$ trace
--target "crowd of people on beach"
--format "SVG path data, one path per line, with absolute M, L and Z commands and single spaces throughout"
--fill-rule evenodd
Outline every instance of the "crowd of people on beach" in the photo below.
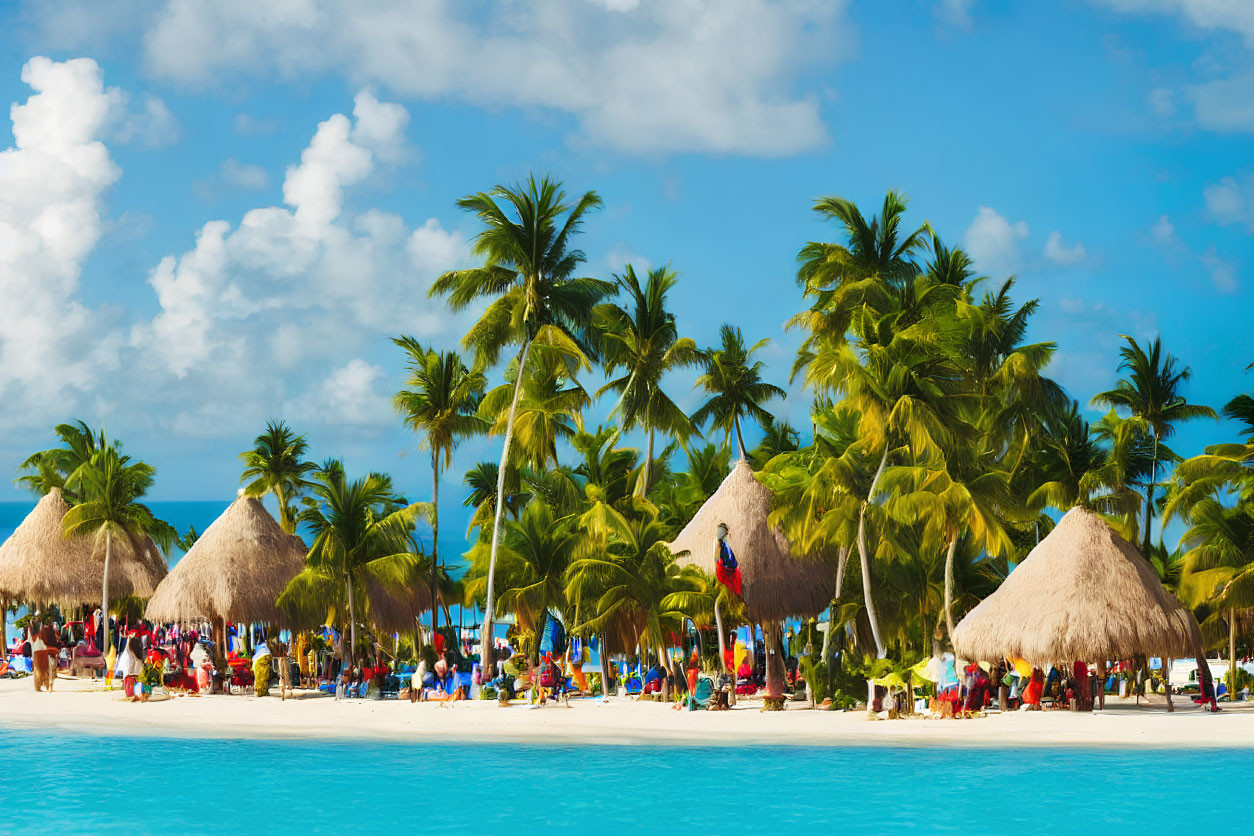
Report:
M 275 689 L 283 701 L 300 691 L 344 699 L 391 699 L 449 704 L 473 697 L 494 698 L 503 706 L 519 700 L 531 705 L 568 704 L 571 697 L 621 693 L 641 699 L 671 702 L 677 707 L 720 709 L 764 689 L 768 649 L 760 639 L 748 646 L 731 633 L 723 650 L 722 670 L 704 670 L 697 636 L 685 637 L 677 654 L 648 663 L 638 657 L 616 661 L 602 658 L 592 667 L 590 648 L 577 638 L 567 638 L 557 625 L 530 655 L 518 641 L 498 639 L 485 670 L 470 635 L 454 628 L 435 633 L 413 663 L 398 660 L 381 639 L 366 633 L 351 654 L 347 635 L 328 626 L 317 631 L 273 633 L 227 623 L 225 654 L 214 645 L 209 623 L 154 625 L 142 620 L 120 623 L 110 618 L 106 643 L 99 609 L 83 621 L 61 621 L 57 614 L 32 613 L 0 665 L 0 674 L 31 675 L 35 690 L 51 692 L 59 674 L 104 679 L 110 688 L 116 680 L 124 699 L 136 702 L 213 694 L 268 696 Z M 869 710 L 882 713 L 920 711 L 939 717 L 971 717 L 987 711 L 1062 709 L 1088 711 L 1141 675 L 1144 669 L 1122 662 L 1106 667 L 1104 677 L 1085 661 L 1041 670 L 1019 660 L 956 666 L 951 653 L 937 655 L 920 677 L 930 684 L 928 698 L 886 686 L 876 687 Z M 778 646 L 786 689 L 799 699 L 808 687 L 798 662 L 799 637 L 790 629 Z M 1194 700 L 1214 711 L 1227 695 L 1223 683 L 1217 684 L 1204 664 L 1195 673 Z M 1150 691 L 1162 686 L 1150 670 Z

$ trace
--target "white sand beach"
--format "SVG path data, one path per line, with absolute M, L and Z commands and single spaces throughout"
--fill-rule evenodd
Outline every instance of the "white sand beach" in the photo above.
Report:
M 119 691 L 105 692 L 101 683 L 59 679 L 54 694 L 35 694 L 30 679 L 0 681 L 0 726 L 53 729 L 98 734 L 222 738 L 333 739 L 398 742 L 413 741 L 512 742 L 552 744 L 812 745 L 1141 747 L 1158 748 L 1254 748 L 1254 703 L 1229 706 L 1218 714 L 1203 712 L 1186 699 L 1176 699 L 1177 712 L 1166 714 L 1160 698 L 1138 708 L 1132 700 L 1109 699 L 1104 714 L 1058 711 L 998 714 L 967 720 L 912 719 L 869 721 L 862 712 L 815 712 L 797 702 L 784 712 L 760 712 L 760 701 L 742 701 L 734 711 L 718 713 L 675 711 L 663 705 L 619 698 L 605 705 L 589 699 L 531 709 L 520 705 L 500 709 L 494 702 L 461 702 L 449 707 L 394 701 L 341 701 L 305 693 L 288 700 L 234 696 L 178 697 L 161 703 L 135 704 L 123 702 Z

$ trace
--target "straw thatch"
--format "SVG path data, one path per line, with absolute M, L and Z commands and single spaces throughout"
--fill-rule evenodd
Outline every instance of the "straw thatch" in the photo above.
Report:
M 304 568 L 306 547 L 299 537 L 285 533 L 255 497 L 240 496 L 209 526 L 159 586 L 147 605 L 146 618 L 158 622 L 188 621 L 203 618 L 212 620 L 223 619 L 239 623 L 279 623 L 283 621 L 275 602 L 292 578 Z
M 1171 658 L 1199 655 L 1202 641 L 1196 621 L 1162 585 L 1155 571 L 1134 546 L 1115 533 L 1098 514 L 1077 507 L 1068 512 L 1054 530 L 1043 539 L 992 595 L 975 607 L 954 630 L 953 642 L 958 656 L 983 662 L 1018 657 L 1042 669 L 1051 664 L 1131 659 L 1139 654 Z
M 693 564 L 714 575 L 715 567 L 715 543 L 719 524 L 726 524 L 728 531 L 728 542 L 741 568 L 744 601 L 750 617 L 756 622 L 770 622 L 792 617 L 813 617 L 826 608 L 832 597 L 832 568 L 822 559 L 792 554 L 787 539 L 778 528 L 768 523 L 773 493 L 758 481 L 747 461 L 741 459 L 716 491 L 670 545 L 680 565 Z
M 104 570 L 104 541 L 89 537 L 65 538 L 61 519 L 70 508 L 56 488 L 44 496 L 0 548 L 0 588 L 7 597 L 31 603 L 55 603 L 64 608 L 100 604 Z M 168 570 L 165 561 L 151 537 L 113 538 L 108 588 L 111 600 L 128 595 L 149 597 Z

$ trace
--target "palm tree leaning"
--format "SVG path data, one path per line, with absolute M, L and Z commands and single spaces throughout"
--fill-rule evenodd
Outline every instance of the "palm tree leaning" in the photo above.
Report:
M 166 525 L 156 519 L 149 508 L 139 502 L 153 484 L 156 469 L 142 462 L 134 462 L 127 456 L 120 454 L 115 444 L 106 444 L 95 452 L 86 465 L 77 471 L 75 486 L 81 501 L 69 509 L 62 521 L 63 531 L 66 537 L 93 536 L 98 542 L 103 540 L 104 556 L 101 607 L 105 635 L 102 650 L 106 656 L 111 648 L 111 635 L 108 629 L 110 567 L 115 539 L 122 539 L 129 548 L 135 548 L 132 541 Z
M 597 311 L 598 324 L 602 327 L 603 362 L 607 375 L 621 374 L 607 383 L 596 395 L 612 390 L 620 399 L 609 417 L 620 416 L 619 427 L 622 432 L 641 427 L 647 432 L 647 450 L 642 469 L 639 490 L 641 496 L 648 494 L 656 431 L 663 431 L 683 443 L 694 433 L 691 421 L 662 389 L 662 377 L 671 370 L 697 365 L 702 355 L 693 339 L 679 337 L 674 315 L 666 309 L 666 296 L 679 280 L 676 273 L 668 267 L 650 270 L 643 286 L 630 263 L 622 275 L 615 276 L 620 291 L 626 295 L 630 305 L 604 304 Z
M 559 348 L 583 363 L 591 352 L 590 338 L 594 307 L 614 291 L 614 284 L 601 280 L 577 277 L 576 272 L 586 258 L 583 252 L 572 247 L 572 238 L 579 232 L 587 214 L 603 206 L 600 197 L 590 190 L 569 205 L 560 183 L 547 177 L 538 182 L 533 174 L 526 183 L 469 195 L 457 201 L 460 208 L 474 213 L 484 228 L 474 238 L 472 251 L 485 259 L 482 267 L 447 272 L 434 281 L 429 295 L 446 297 L 450 308 L 457 312 L 482 299 L 492 299 L 483 315 L 462 340 L 465 347 L 474 349 L 484 365 L 495 364 L 505 348 L 519 346 L 514 394 L 506 422 L 496 496 L 503 497 L 515 412 L 526 374 L 530 349 L 537 341 Z M 504 503 L 496 502 L 481 643 L 485 663 L 492 640 L 494 593 L 493 581 Z
M 259 497 L 269 493 L 274 495 L 278 509 L 280 526 L 288 535 L 296 532 L 296 500 L 313 485 L 307 477 L 317 469 L 317 464 L 303 460 L 309 448 L 305 435 L 295 433 L 286 422 L 270 420 L 267 424 L 264 432 L 255 438 L 253 449 L 240 453 L 239 457 L 245 468 L 241 476 L 245 495 Z
M 752 358 L 755 353 L 770 342 L 765 338 L 747 349 L 741 329 L 725 323 L 720 330 L 721 343 L 719 347 L 704 351 L 700 359 L 705 372 L 698 378 L 695 388 L 700 387 L 711 396 L 692 416 L 692 424 L 703 428 L 707 422 L 717 429 L 721 429 L 729 438 L 734 434 L 738 446 L 739 458 L 747 458 L 747 451 L 741 429 L 745 417 L 751 417 L 763 427 L 769 427 L 774 417 L 761 405 L 776 398 L 783 398 L 786 394 L 783 388 L 762 381 L 763 363 Z
M 1128 344 L 1121 348 L 1119 370 L 1127 373 L 1127 377 L 1119 379 L 1114 389 L 1094 395 L 1093 403 L 1126 408 L 1135 416 L 1145 421 L 1152 436 L 1153 448 L 1149 478 L 1146 484 L 1144 526 L 1142 533 L 1142 553 L 1148 556 L 1150 549 L 1153 501 L 1162 441 L 1174 433 L 1176 424 L 1204 417 L 1218 419 L 1215 411 L 1207 406 L 1187 403 L 1183 395 L 1183 385 L 1192 377 L 1189 367 L 1180 368 L 1178 358 L 1164 351 L 1159 336 L 1144 348 L 1128 335 L 1120 335 Z
M 412 336 L 401 336 L 392 341 L 406 351 L 408 374 L 404 389 L 393 396 L 393 405 L 403 415 L 405 426 L 422 437 L 421 445 L 430 451 L 432 472 L 431 528 L 432 532 L 430 580 L 433 636 L 438 629 L 437 587 L 439 574 L 438 545 L 438 513 L 440 468 L 451 466 L 453 449 L 464 439 L 484 432 L 487 424 L 476 415 L 486 380 L 480 368 L 468 368 L 455 352 L 437 352 L 434 348 L 423 346 Z

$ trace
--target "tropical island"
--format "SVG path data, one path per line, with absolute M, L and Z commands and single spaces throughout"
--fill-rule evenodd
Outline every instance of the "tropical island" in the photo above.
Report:
M 766 380 L 760 354 L 772 338 L 724 324 L 719 345 L 703 347 L 680 333 L 667 301 L 682 276 L 673 266 L 589 277 L 577 236 L 603 202 L 595 192 L 573 195 L 545 176 L 460 199 L 479 226 L 473 245 L 482 266 L 443 273 L 429 291 L 454 311 L 476 313 L 459 351 L 440 350 L 412 334 L 393 338 L 408 379 L 392 403 L 430 462 L 430 497 L 403 496 L 387 473 L 352 473 L 333 455 L 317 464 L 294 416 L 276 417 L 241 455 L 240 495 L 206 531 L 178 531 L 144 504 L 158 474 L 121 442 L 79 420 L 55 428 L 60 445 L 30 454 L 16 478 L 43 499 L 0 549 L 0 595 L 7 610 L 21 608 L 20 635 L 3 638 L 6 676 L 26 678 L 0 684 L 6 718 L 89 726 L 94 712 L 130 730 L 167 718 L 179 731 L 335 735 L 355 700 L 395 700 L 354 730 L 375 737 L 457 728 L 462 735 L 583 737 L 622 723 L 626 736 L 776 740 L 981 740 L 985 728 L 1010 741 L 1241 744 L 1251 673 L 1237 661 L 1249 651 L 1254 564 L 1254 396 L 1239 392 L 1217 408 L 1189 401 L 1190 367 L 1160 342 L 1123 337 L 1115 388 L 1082 396 L 1108 410 L 1098 422 L 1084 420 L 1082 403 L 1045 374 L 1057 344 L 1025 340 L 1039 300 L 1015 300 L 1015 279 L 983 276 L 929 224 L 910 225 L 905 197 L 892 191 L 871 214 L 837 196 L 813 204 L 834 234 L 799 247 L 792 329 L 804 336 L 788 382 Z M 465 554 L 438 553 L 441 479 L 460 443 L 479 434 L 499 438 L 501 456 L 468 469 L 462 496 L 473 513 Z M 1222 415 L 1243 426 L 1238 436 L 1200 451 L 1169 447 L 1178 427 Z M 811 400 L 809 427 L 794 427 L 771 411 L 786 396 L 787 383 Z M 703 403 L 690 415 L 676 404 L 672 373 L 692 368 Z M 748 719 L 745 709 L 806 711 L 781 726 Z M 825 712 L 894 722 L 814 726 Z M 586 426 L 583 412 L 604 398 L 610 425 Z M 1104 709 L 1113 713 L 1097 725 L 1062 715 Z M 434 716 L 408 702 L 433 702 L 456 711 Z M 544 720 L 501 719 L 535 706 Z M 1185 705 L 1188 728 L 1162 716 Z M 1178 544 L 1163 540 L 1170 523 L 1183 527 Z M 552 712 L 585 704 L 603 714 Z M 756 426 L 762 441 L 746 445 L 745 426 Z

